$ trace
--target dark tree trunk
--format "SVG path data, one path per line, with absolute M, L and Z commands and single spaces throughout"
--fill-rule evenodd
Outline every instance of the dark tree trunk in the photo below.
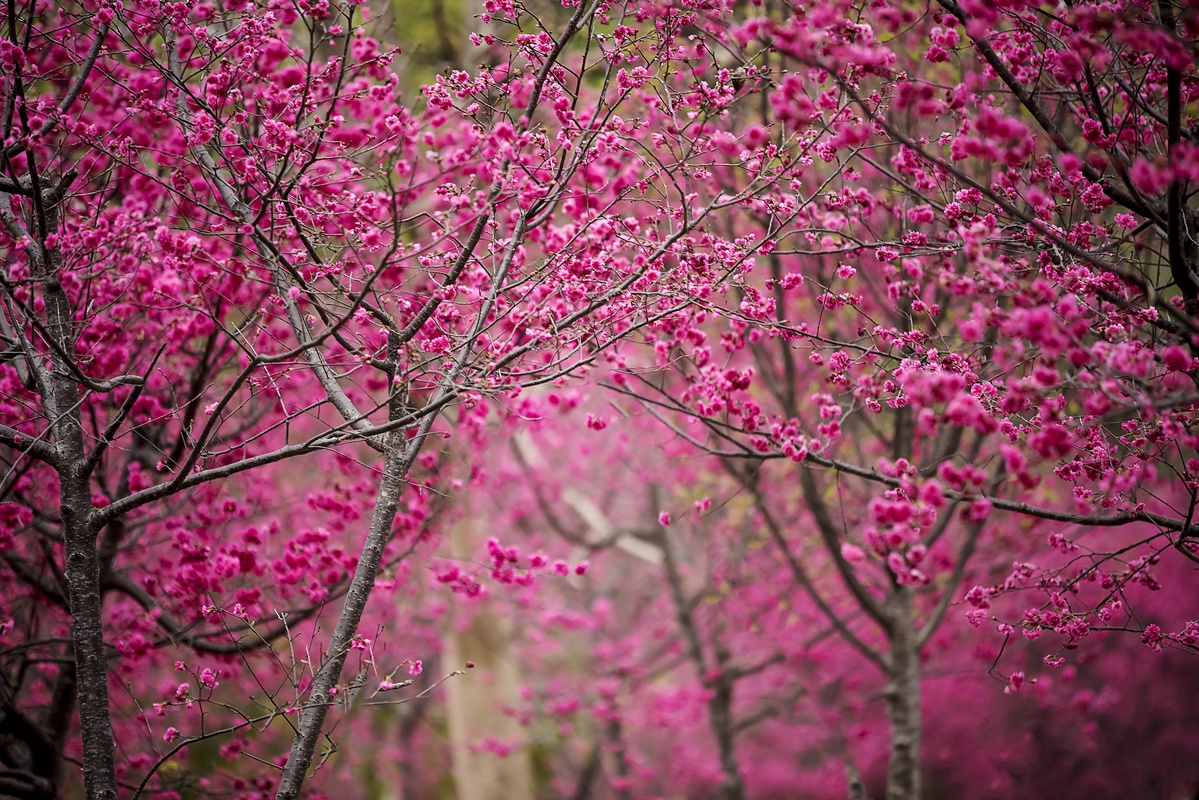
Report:
M 88 800 L 116 800 L 114 740 L 111 726 L 107 685 L 108 672 L 105 658 L 102 619 L 102 602 L 99 584 L 99 563 L 95 545 L 96 536 L 86 522 L 91 501 L 86 480 L 71 479 L 62 475 L 61 512 L 63 517 L 66 553 L 66 573 L 72 622 L 71 635 L 76 671 L 83 753 L 83 777 Z
M 104 647 L 97 532 L 90 521 L 91 505 L 90 479 L 83 433 L 79 379 L 68 360 L 76 350 L 75 314 L 58 278 L 59 255 L 56 249 L 48 249 L 33 261 L 43 282 L 48 333 L 55 345 L 50 352 L 52 397 L 43 398 L 48 410 L 59 462 L 60 506 L 65 547 L 65 569 L 71 618 L 71 636 L 75 665 L 83 756 L 83 777 L 87 800 L 117 800 L 114 738 L 111 726 Z M 52 205 L 46 210 L 47 222 L 42 238 L 58 229 L 58 210 Z
M 723 671 L 710 688 L 713 692 L 713 696 L 709 703 L 709 708 L 711 723 L 718 745 L 721 766 L 725 776 L 720 789 L 721 800 L 744 800 L 745 796 L 744 784 L 740 776 L 734 745 L 735 731 L 732 714 L 733 692 L 733 681 Z
M 890 724 L 891 742 L 886 795 L 887 800 L 917 800 L 921 797 L 920 772 L 921 700 L 920 648 L 912 611 L 912 593 L 909 587 L 898 587 L 889 606 L 893 616 L 893 626 L 890 637 L 890 657 L 887 668 L 886 709 Z

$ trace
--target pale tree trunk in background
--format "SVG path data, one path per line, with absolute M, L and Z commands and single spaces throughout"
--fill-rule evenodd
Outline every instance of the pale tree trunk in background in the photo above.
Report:
M 446 682 L 447 715 L 457 800 L 534 800 L 531 759 L 524 745 L 527 733 L 515 718 L 502 710 L 520 706 L 519 674 L 515 664 L 510 628 L 505 619 L 488 609 L 486 601 L 469 601 L 473 615 L 469 624 L 463 627 L 452 621 L 444 636 L 445 670 L 462 669 L 468 661 L 476 667 Z M 476 559 L 483 550 L 485 538 L 477 529 L 468 497 L 464 497 L 464 516 L 451 527 L 449 549 L 455 556 Z M 505 758 L 479 747 L 490 738 L 513 748 Z
M 382 790 L 378 796 L 378 800 L 405 800 L 408 794 L 407 785 L 404 779 L 404 772 L 398 762 L 389 761 L 384 759 L 377 763 L 375 768 Z
M 503 713 L 503 708 L 515 708 L 520 703 L 518 674 L 512 662 L 506 627 L 501 617 L 486 611 L 477 614 L 466 629 L 452 631 L 446 637 L 447 664 L 475 663 L 475 669 L 447 683 L 447 705 L 451 748 L 458 800 L 530 800 L 534 797 L 531 764 L 528 751 L 523 745 L 527 733 L 513 716 Z M 477 747 L 489 738 L 515 747 L 505 758 Z
M 921 679 L 920 646 L 912 610 L 912 592 L 910 587 L 898 587 L 888 604 L 893 620 L 893 627 L 890 638 L 890 658 L 887 670 L 886 706 L 891 732 L 891 747 L 887 780 L 887 800 L 918 800 L 921 796 L 920 773 L 921 703 Z

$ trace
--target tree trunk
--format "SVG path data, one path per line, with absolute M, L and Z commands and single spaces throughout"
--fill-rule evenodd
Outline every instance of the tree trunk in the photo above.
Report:
M 712 729 L 717 740 L 721 766 L 724 775 L 719 794 L 721 800 L 745 800 L 744 783 L 741 778 L 734 745 L 735 729 L 733 718 L 733 681 L 723 670 L 711 688 L 713 696 L 708 705 Z
M 58 279 L 59 253 L 53 247 L 32 260 L 44 283 L 44 298 L 48 332 L 57 346 L 50 353 L 52 396 L 43 399 L 49 413 L 59 464 L 60 505 L 65 549 L 65 568 L 71 617 L 71 635 L 78 693 L 85 793 L 88 800 L 116 800 L 115 743 L 111 725 L 104 644 L 97 531 L 91 526 L 91 492 L 81 417 L 79 384 L 68 360 L 76 348 L 75 318 L 68 298 Z M 58 229 L 58 208 L 51 204 L 47 209 L 47 228 L 42 237 Z
M 921 690 L 920 651 L 912 611 L 912 593 L 910 587 L 898 587 L 890 605 L 893 627 L 890 637 L 890 659 L 887 672 L 886 707 L 890 725 L 891 743 L 886 792 L 886 800 L 919 800 L 921 793 L 920 778 Z
M 628 762 L 627 749 L 624 741 L 623 726 L 615 708 L 612 709 L 613 716 L 606 726 L 605 733 L 611 754 L 612 764 L 612 774 L 621 781 L 621 788 L 612 789 L 617 800 L 632 800 L 631 792 L 624 787 L 630 772 Z
M 492 611 L 479 610 L 465 629 L 451 631 L 445 639 L 447 667 L 461 669 L 466 660 L 474 663 L 476 668 L 446 683 L 447 714 L 455 784 L 455 797 L 459 800 L 531 800 L 534 796 L 531 759 L 525 743 L 528 735 L 517 718 L 505 711 L 520 705 L 519 675 L 510 643 L 510 633 L 504 620 Z M 504 756 L 481 747 L 489 739 L 511 748 Z
M 511 632 L 506 620 L 482 601 L 470 603 L 472 614 L 469 625 L 459 626 L 452 620 L 444 637 L 446 668 L 461 669 L 468 660 L 476 665 L 474 669 L 445 683 L 446 702 L 456 799 L 461 800 L 531 800 L 534 796 L 531 759 L 527 748 L 523 746 L 527 733 L 516 718 L 504 710 L 520 706 L 520 675 L 511 643 Z M 469 487 L 463 490 L 463 517 L 450 529 L 449 544 L 452 555 L 468 559 L 482 547 L 470 502 Z M 489 739 L 514 748 L 504 756 L 478 747 Z
M 99 586 L 99 562 L 95 544 L 96 535 L 86 523 L 91 500 L 87 484 L 63 474 L 61 478 L 61 510 L 65 530 L 66 568 L 71 616 L 71 636 L 77 681 L 83 758 L 83 777 L 87 800 L 116 800 L 115 744 L 111 726 L 107 681 L 108 675 L 104 649 L 101 594 Z M 63 473 L 73 469 L 75 465 L 71 463 Z

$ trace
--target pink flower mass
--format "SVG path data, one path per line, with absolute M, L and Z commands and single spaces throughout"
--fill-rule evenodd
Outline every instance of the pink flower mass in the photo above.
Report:
M 416 4 L 323 0 L 27 0 L 0 11 L 0 797 L 29 799 L 594 798 L 1193 798 L 1199 783 L 1199 535 L 1199 4 L 1164 0 L 866 2 L 862 0 L 470 0 Z

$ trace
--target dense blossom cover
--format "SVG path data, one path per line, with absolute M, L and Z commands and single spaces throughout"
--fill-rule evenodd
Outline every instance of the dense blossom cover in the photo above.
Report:
M 353 2 L 13 2 L 3 11 L 0 179 L 0 582 L 0 796 L 471 796 L 472 763 L 519 776 L 513 797 L 916 797 L 1174 796 L 1195 789 L 1191 654 L 1199 647 L 1193 519 L 1199 500 L 1199 251 L 1196 8 L 1185 2 L 647 2 L 483 3 L 456 62 L 414 89 L 403 75 L 413 57 L 389 41 L 396 14 Z

